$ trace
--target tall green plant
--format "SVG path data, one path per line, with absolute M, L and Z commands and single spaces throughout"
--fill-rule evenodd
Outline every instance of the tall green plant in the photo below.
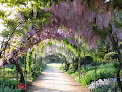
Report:
M 32 54 L 33 56 L 32 51 L 29 51 L 27 54 L 27 58 L 26 63 L 27 61 L 28 72 L 31 72 L 32 68 L 33 60 Z

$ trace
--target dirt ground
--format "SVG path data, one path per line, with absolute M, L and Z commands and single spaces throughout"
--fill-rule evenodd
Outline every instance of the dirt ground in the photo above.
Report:
M 91 92 L 86 89 L 87 88 L 81 87 L 81 85 L 75 81 L 66 74 L 61 71 L 58 67 L 48 67 L 50 68 L 46 68 L 38 78 L 36 78 L 36 79 L 32 84 L 32 85 L 27 88 L 26 92 Z

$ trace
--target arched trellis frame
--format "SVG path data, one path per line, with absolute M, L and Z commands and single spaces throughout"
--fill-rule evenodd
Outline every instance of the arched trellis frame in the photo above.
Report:
M 82 26 L 83 25 L 83 28 L 82 31 L 79 31 L 83 33 L 84 32 L 85 33 L 86 31 L 88 31 L 88 34 L 92 32 L 87 30 L 90 30 L 90 29 L 86 30 L 87 28 L 86 28 L 86 25 L 92 25 L 90 23 L 94 21 L 94 17 L 96 19 L 97 22 L 96 23 L 97 23 L 97 26 L 99 26 L 100 28 L 104 28 L 105 27 L 105 28 L 108 27 L 108 22 L 109 22 L 108 13 L 105 10 L 107 9 L 106 7 L 107 7 L 107 4 L 105 4 L 105 2 L 97 2 L 93 0 L 90 0 L 94 2 L 89 2 L 89 4 L 88 4 L 88 2 L 83 1 L 83 5 L 81 6 L 79 5 L 80 3 L 77 2 L 77 1 L 74 1 L 73 3 L 70 2 L 68 1 L 67 2 L 63 2 L 63 3 L 58 2 L 59 3 L 59 6 L 58 6 L 53 3 L 51 8 L 50 8 L 52 13 L 53 12 L 55 15 L 58 15 L 56 17 L 58 16 L 59 17 L 59 20 L 63 20 L 61 21 L 61 25 L 64 24 L 67 28 L 72 28 L 72 29 L 80 29 L 80 28 L 78 28 L 78 26 Z M 91 5 L 93 3 L 95 4 L 95 8 L 97 8 L 98 10 L 102 10 L 102 11 L 98 11 L 98 15 L 97 14 L 94 14 L 93 10 L 91 12 L 89 8 L 88 5 Z M 116 5 L 113 5 L 113 3 L 110 2 L 110 10 L 109 10 L 111 14 L 110 17 L 111 19 L 113 19 L 111 18 L 112 17 L 112 14 L 114 10 L 114 7 L 111 6 L 116 6 Z M 96 38 L 99 39 L 99 36 L 96 37 L 93 37 L 93 35 L 91 36 L 91 34 L 89 35 L 90 37 L 89 38 L 91 40 L 89 43 L 89 44 L 92 44 L 92 40 L 94 40 L 94 42 L 93 43 L 95 43 L 96 40 Z M 120 69 L 118 69 L 118 73 L 117 76 L 119 76 L 119 71 L 121 70 L 121 67 L 122 67 L 122 63 L 121 63 L 121 53 L 119 57 L 120 57 L 120 66 L 119 65 Z M 119 88 L 122 88 L 122 86 L 121 86 L 120 78 L 118 78 L 118 85 L 119 85 Z M 66 11 L 68 10 L 69 11 L 70 10 L 70 13 L 67 15 L 70 16 L 70 18 L 69 17 L 67 18 L 65 14 L 67 13 Z M 74 14 L 77 14 L 80 18 L 78 19 L 76 15 L 75 18 L 74 17 L 72 18 L 72 16 L 74 16 Z M 106 15 L 103 14 L 103 15 L 100 15 L 101 12 L 103 12 L 103 13 L 107 13 Z M 69 9 L 69 7 L 68 6 L 66 6 L 66 4 L 68 5 L 72 8 Z M 65 11 L 59 12 L 59 9 L 61 11 L 61 10 L 65 10 Z M 87 37 L 86 34 L 84 34 L 85 35 L 84 38 L 86 38 Z M 117 0 L 113 0 L 113 2 L 117 1 Z M 92 17 L 89 16 L 91 13 Z M 99 8 L 98 6 L 101 6 L 100 9 Z M 70 23 L 72 23 L 72 25 L 69 25 Z M 61 6 L 65 6 L 62 8 Z M 95 38 L 91 40 L 91 38 Z M 119 4 L 118 4 L 118 7 L 119 7 Z M 102 22 L 101 19 L 103 19 Z M 101 23 L 103 23 L 102 25 Z M 84 25 L 85 23 L 86 25 Z M 100 1 L 103 1 L 103 0 Z M 74 10 L 74 11 L 71 11 Z M 101 17 L 101 18 L 98 18 Z M 63 9 L 63 8 L 65 8 Z M 85 11 L 87 11 L 85 12 Z M 84 16 L 86 16 L 84 17 Z M 87 19 L 89 19 L 87 20 Z M 83 21 L 83 20 L 85 20 Z M 89 21 L 89 20 L 91 20 Z M 74 21 L 72 22 L 72 21 Z M 105 21 L 107 21 L 105 22 Z M 74 30 L 74 31 L 76 31 Z M 117 49 L 117 50 L 119 50 Z M 118 51 L 120 53 L 120 52 Z M 89 1 L 89 0 L 88 0 Z M 99 1 L 99 0 L 98 0 Z M 70 4 L 70 5 L 69 4 Z M 87 5 L 88 4 L 88 5 Z M 76 6 L 77 6 L 77 7 Z M 105 6 L 105 7 L 104 7 Z M 68 8 L 67 7 L 68 7 Z M 76 8 L 75 8 L 76 7 Z M 82 9 L 81 9 L 82 8 Z M 106 9 L 105 8 L 106 8 Z M 71 9 L 71 10 L 70 9 Z M 54 11 L 55 10 L 55 11 Z M 89 11 L 89 12 L 88 12 Z M 58 12 L 58 13 L 57 12 Z M 63 13 L 62 13 L 63 12 Z M 80 15 L 81 14 L 81 15 Z M 65 16 L 65 17 L 64 17 Z M 75 25 L 74 25 L 75 24 Z M 50 37 L 50 36 L 49 36 Z
M 22 69 L 20 69 L 19 64 L 15 62 L 17 61 L 15 60 L 18 60 L 18 57 L 17 56 L 19 51 L 24 51 L 24 49 L 26 53 L 27 49 L 28 48 L 30 47 L 27 46 L 30 42 L 32 46 L 33 45 L 37 44 L 42 41 L 42 40 L 51 38 L 55 38 L 55 34 L 56 35 L 60 36 L 57 38 L 60 42 L 61 38 L 63 38 L 63 35 L 59 33 L 57 33 L 57 32 L 52 34 L 52 32 L 56 32 L 55 31 L 51 31 L 46 30 L 42 31 L 38 31 L 37 34 L 30 36 L 29 36 L 26 38 L 24 38 L 28 40 L 23 40 L 23 38 L 21 42 L 23 42 L 19 44 L 23 45 L 22 44 L 27 47 L 22 48 L 22 47 L 17 48 L 14 52 L 13 52 L 9 54 L 13 57 L 10 58 L 10 63 L 17 65 L 16 66 L 17 71 L 20 72 L 21 75 L 20 82 L 23 81 L 25 81 L 22 73 Z M 32 42 L 28 41 L 32 39 L 36 41 L 35 42 L 31 41 Z M 4 53 L 7 46 L 7 44 L 4 45 L 6 45 L 4 49 Z M 45 34 L 49 34 L 50 36 L 49 37 Z M 41 38 L 41 37 L 46 37 L 42 39 Z M 41 33 L 43 34 L 38 34 Z M 8 42 L 10 39 L 9 37 L 9 39 Z M 24 61 L 26 62 L 25 59 Z M 35 37 L 36 36 L 38 37 Z M 18 79 L 17 80 L 18 82 Z

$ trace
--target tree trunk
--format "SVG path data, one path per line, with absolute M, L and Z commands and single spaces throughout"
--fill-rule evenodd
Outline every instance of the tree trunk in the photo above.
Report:
M 73 72 L 75 72 L 75 66 L 74 61 L 74 57 L 73 55 L 73 59 L 72 66 Z
M 120 79 L 120 72 L 122 67 L 122 63 L 121 63 L 118 68 L 117 73 L 117 81 L 119 89 L 119 92 L 121 92 L 122 90 L 122 85 Z
M 67 69 L 66 69 L 68 72 L 70 64 L 71 63 L 67 63 Z
M 78 62 L 75 63 L 75 68 L 74 73 L 78 68 Z
M 78 60 L 79 72 L 79 80 L 81 76 L 81 67 L 80 56 L 80 51 L 79 53 Z
M 68 71 L 69 69 L 69 65 L 71 64 L 66 61 L 65 64 L 65 70 Z
M 67 61 L 65 61 L 65 71 L 67 68 Z
M 17 71 L 20 75 L 20 82 L 24 83 L 25 81 L 22 69 L 19 64 L 14 64 L 16 65 L 16 69 Z
M 42 57 L 40 57 L 40 67 L 42 64 Z
M 117 81 L 119 89 L 119 92 L 121 92 L 122 88 L 122 85 L 120 79 L 120 72 L 122 68 L 121 55 L 121 53 L 119 49 L 117 49 L 115 50 L 119 53 L 118 54 L 119 66 L 117 72 Z
M 10 63 L 14 64 L 16 67 L 17 72 L 20 74 L 20 82 L 24 83 L 25 81 L 22 69 L 18 63 L 15 62 L 17 61 L 11 60 L 10 59 Z
M 121 56 L 121 52 L 120 52 L 118 44 L 118 39 L 116 35 L 116 37 L 111 35 L 109 32 L 105 31 L 109 37 L 112 43 L 114 50 L 115 51 L 119 54 L 118 55 L 119 67 L 118 68 L 116 78 L 117 76 L 117 81 L 119 89 L 119 92 L 121 92 L 122 87 L 120 79 L 120 72 L 122 68 Z
M 121 92 L 122 86 L 120 79 L 120 72 L 122 68 L 121 55 L 121 53 L 119 49 L 118 42 L 119 41 L 115 41 L 114 37 L 113 39 L 113 43 L 114 49 L 118 54 L 118 59 L 119 65 L 116 76 L 117 77 L 117 81 L 119 89 L 119 92 Z
M 110 45 L 109 47 L 107 43 L 106 48 L 106 52 L 104 53 L 108 53 L 109 51 L 109 49 Z

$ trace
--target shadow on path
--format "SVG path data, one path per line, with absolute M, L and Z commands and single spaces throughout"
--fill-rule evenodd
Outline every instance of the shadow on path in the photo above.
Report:
M 36 79 L 32 84 L 32 85 L 27 88 L 26 92 L 91 92 L 89 91 L 85 88 L 83 86 L 82 88 L 80 84 L 75 81 L 66 74 L 62 72 L 59 68 L 49 67 L 51 68 L 46 68 L 38 78 L 36 78 Z

